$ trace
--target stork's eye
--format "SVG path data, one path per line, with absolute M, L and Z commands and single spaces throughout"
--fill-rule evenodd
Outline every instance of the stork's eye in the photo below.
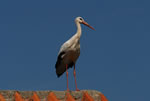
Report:
M 80 20 L 83 20 L 81 17 Z

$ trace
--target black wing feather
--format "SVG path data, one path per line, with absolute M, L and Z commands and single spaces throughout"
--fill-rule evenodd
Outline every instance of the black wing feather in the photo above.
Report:
M 60 77 L 66 70 L 66 64 L 63 63 L 62 59 L 63 59 L 62 55 L 65 55 L 66 52 L 62 51 L 64 52 L 61 52 L 58 56 L 57 61 L 55 65 L 56 71 L 57 76 Z M 68 63 L 68 69 L 73 66 L 74 63 L 72 61 L 69 65 Z
M 64 50 L 63 52 L 61 52 L 58 56 L 56 64 L 55 65 L 56 70 L 57 69 L 61 63 L 62 58 L 62 54 L 63 56 L 65 54 Z

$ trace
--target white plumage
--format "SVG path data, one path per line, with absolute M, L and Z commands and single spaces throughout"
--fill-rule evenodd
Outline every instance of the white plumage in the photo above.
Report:
M 82 17 L 77 17 L 75 20 L 76 25 L 77 27 L 77 31 L 75 35 L 73 36 L 61 46 L 60 51 L 59 50 L 57 61 L 55 66 L 56 70 L 56 73 L 59 78 L 65 71 L 68 71 L 66 70 L 74 65 L 74 77 L 75 75 L 75 65 L 76 61 L 78 58 L 80 54 L 80 39 L 82 30 L 81 29 L 81 24 L 83 24 L 91 28 L 91 29 L 95 29 L 92 27 L 86 22 L 84 20 Z M 68 88 L 68 80 L 67 81 L 67 90 Z M 77 87 L 76 85 L 76 89 L 77 91 Z M 68 74 L 67 77 L 68 78 Z M 76 80 L 75 81 L 76 83 Z

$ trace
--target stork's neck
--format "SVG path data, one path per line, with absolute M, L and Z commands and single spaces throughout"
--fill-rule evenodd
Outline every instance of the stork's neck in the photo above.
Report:
M 77 30 L 76 35 L 79 39 L 81 37 L 81 33 L 82 29 L 81 31 L 81 26 L 79 22 L 76 22 Z

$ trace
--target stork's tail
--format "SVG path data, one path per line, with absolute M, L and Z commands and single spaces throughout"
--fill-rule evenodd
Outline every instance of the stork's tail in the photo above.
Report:
M 55 65 L 57 77 L 60 77 L 66 70 L 66 64 L 64 63 L 63 62 L 61 59 L 58 59 Z M 68 69 L 73 66 L 73 62 L 68 65 Z

